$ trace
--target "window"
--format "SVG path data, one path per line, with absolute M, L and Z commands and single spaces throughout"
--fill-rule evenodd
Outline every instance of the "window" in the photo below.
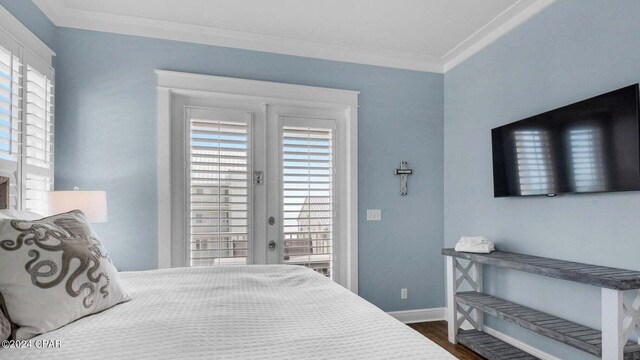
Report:
M 19 58 L 0 45 L 0 158 L 12 161 L 17 161 L 20 151 L 20 135 L 22 112 L 22 83 L 21 79 L 22 69 L 22 64 Z
M 282 131 L 283 177 L 283 209 L 284 263 L 306 266 L 329 277 L 332 277 L 333 259 L 332 243 L 333 237 L 333 177 L 334 173 L 333 158 L 333 129 L 287 126 L 287 117 Z
M 25 209 L 41 214 L 45 214 L 47 210 L 46 205 L 46 192 L 52 190 L 53 176 L 53 135 L 54 131 L 53 116 L 53 84 L 51 79 L 37 71 L 32 66 L 27 66 L 26 105 L 26 118 L 24 130 L 25 135 L 24 160 L 24 179 L 26 200 Z
M 53 155 L 53 145 L 54 123 L 53 115 L 54 93 L 54 72 L 51 66 L 52 51 L 0 6 L 0 68 L 0 175 L 10 177 L 10 204 L 12 208 L 29 210 L 44 215 L 46 211 L 46 192 L 52 189 L 54 176 Z M 15 33 L 9 34 L 4 26 L 11 29 Z
M 246 113 L 212 109 L 201 109 L 187 108 L 190 131 L 190 144 L 189 148 L 190 174 L 190 235 L 190 266 L 247 264 L 249 204 L 248 188 L 249 174 L 249 134 Z

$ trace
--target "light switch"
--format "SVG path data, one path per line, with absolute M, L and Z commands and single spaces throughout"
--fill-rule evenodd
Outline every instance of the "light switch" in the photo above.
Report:
M 367 209 L 367 221 L 381 221 L 381 210 L 379 209 Z

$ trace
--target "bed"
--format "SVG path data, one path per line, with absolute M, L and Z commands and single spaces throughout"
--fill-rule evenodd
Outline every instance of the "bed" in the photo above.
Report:
M 121 273 L 122 281 L 133 300 L 102 312 L 78 320 L 61 328 L 32 339 L 34 343 L 39 340 L 60 340 L 60 348 L 44 348 L 0 349 L 0 359 L 231 359 L 237 360 L 254 359 L 456 359 L 442 348 L 361 298 L 314 271 L 298 266 L 254 266 L 179 268 L 149 271 Z

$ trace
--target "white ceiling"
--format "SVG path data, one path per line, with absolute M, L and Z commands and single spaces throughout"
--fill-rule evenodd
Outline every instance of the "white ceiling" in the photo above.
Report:
M 33 0 L 56 25 L 61 26 L 177 40 L 334 60 L 437 72 L 444 72 L 549 5 L 554 0 L 283 0 Z

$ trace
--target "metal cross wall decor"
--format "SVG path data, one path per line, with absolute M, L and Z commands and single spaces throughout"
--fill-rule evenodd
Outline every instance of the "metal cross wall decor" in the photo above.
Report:
M 406 161 L 402 161 L 401 164 L 400 168 L 395 170 L 395 175 L 400 175 L 401 179 L 401 195 L 403 196 L 408 194 L 408 175 L 412 175 L 413 171 L 412 169 L 408 168 L 408 164 Z

